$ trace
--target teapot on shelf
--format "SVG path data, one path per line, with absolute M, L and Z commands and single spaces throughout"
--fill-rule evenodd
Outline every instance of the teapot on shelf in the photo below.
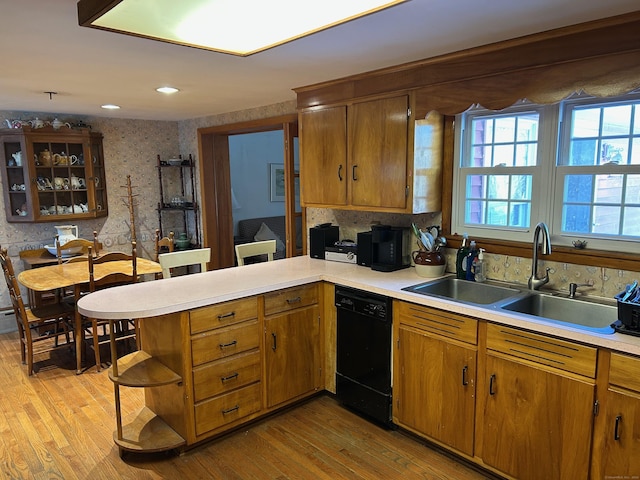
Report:
M 51 122 L 52 127 L 56 130 L 57 130 L 63 126 L 66 126 L 67 128 L 71 128 L 71 127 L 70 123 L 60 121 L 57 117 Z
M 22 166 L 22 152 L 20 151 L 17 152 L 12 154 L 13 159 L 15 163 L 15 166 L 19 166 L 18 167 Z

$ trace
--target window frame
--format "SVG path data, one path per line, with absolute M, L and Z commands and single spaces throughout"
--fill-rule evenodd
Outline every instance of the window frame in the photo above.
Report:
M 443 223 L 449 215 L 453 241 L 464 232 L 474 239 L 486 239 L 487 244 L 497 242 L 507 245 L 516 245 L 522 242 L 531 242 L 533 229 L 539 221 L 544 221 L 549 226 L 554 247 L 566 247 L 567 251 L 576 251 L 571 244 L 576 240 L 587 240 L 589 250 L 594 249 L 604 252 L 625 252 L 640 253 L 640 239 L 633 237 L 608 239 L 592 234 L 561 233 L 563 201 L 564 176 L 558 175 L 559 171 L 565 170 L 567 174 L 576 174 L 585 171 L 585 167 L 560 165 L 557 161 L 560 155 L 568 155 L 570 141 L 568 134 L 571 124 L 562 120 L 573 107 L 587 104 L 600 105 L 604 103 L 617 103 L 640 100 L 640 92 L 609 98 L 598 98 L 585 95 L 577 95 L 562 102 L 550 105 L 538 105 L 524 101 L 518 102 L 511 107 L 498 111 L 475 107 L 455 117 L 452 135 L 454 143 L 451 162 L 452 174 L 450 202 L 443 205 L 451 205 L 451 210 L 448 214 L 443 211 Z M 527 110 L 540 112 L 538 150 L 538 160 L 536 168 L 540 170 L 533 180 L 530 224 L 528 228 L 516 229 L 488 226 L 475 227 L 464 223 L 464 211 L 466 194 L 464 172 L 470 168 L 461 166 L 464 145 L 470 142 L 471 133 L 469 130 L 472 120 L 478 116 L 503 112 L 516 114 Z M 586 166 L 591 172 L 598 169 L 604 173 L 612 172 L 640 174 L 640 165 Z M 505 171 L 511 174 L 518 174 L 512 169 L 521 167 L 492 167 L 496 174 Z

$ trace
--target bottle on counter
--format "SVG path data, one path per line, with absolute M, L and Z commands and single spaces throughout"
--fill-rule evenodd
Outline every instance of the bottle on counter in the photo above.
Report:
M 456 277 L 459 279 L 466 279 L 466 264 L 465 260 L 469 252 L 469 246 L 467 245 L 468 241 L 468 237 L 467 233 L 464 233 L 461 245 L 457 252 L 456 259 Z
M 469 251 L 464 261 L 465 265 L 465 279 L 471 281 L 475 281 L 474 273 L 473 269 L 473 265 L 478 256 L 478 252 L 475 241 L 471 241 L 469 248 Z
M 474 278 L 476 282 L 484 282 L 486 279 L 485 267 L 484 258 L 484 253 L 485 249 L 480 248 L 477 256 L 473 262 L 473 266 L 472 266 L 474 274 Z

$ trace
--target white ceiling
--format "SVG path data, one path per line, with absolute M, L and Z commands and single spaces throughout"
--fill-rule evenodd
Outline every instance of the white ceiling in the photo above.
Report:
M 181 120 L 246 109 L 295 99 L 294 88 L 559 27 L 638 10 L 638 0 L 415 0 L 249 57 L 237 57 L 77 26 L 76 0 L 0 0 L 0 110 L 164 120 Z M 166 84 L 180 88 L 182 92 L 169 96 L 158 94 L 155 88 Z M 107 102 L 121 105 L 121 110 L 109 112 L 99 107 Z M 302 0 L 299 4 L 313 14 L 312 1 Z M 51 101 L 45 91 L 58 91 Z

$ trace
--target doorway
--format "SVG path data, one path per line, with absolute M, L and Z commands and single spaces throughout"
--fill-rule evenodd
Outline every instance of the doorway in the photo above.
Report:
M 284 205 L 285 228 L 285 252 L 287 257 L 303 254 L 306 248 L 304 244 L 305 236 L 297 233 L 305 224 L 304 209 L 300 208 L 295 194 L 299 180 L 298 170 L 295 165 L 297 146 L 297 115 L 293 114 L 285 116 L 236 124 L 198 129 L 200 185 L 202 204 L 203 245 L 211 248 L 212 254 L 209 269 L 216 269 L 235 266 L 234 233 L 234 210 L 249 209 L 251 204 L 250 200 L 245 201 L 236 193 L 232 183 L 231 165 L 234 146 L 238 143 L 234 137 L 267 132 L 282 132 L 282 158 L 256 159 L 256 170 L 252 174 L 259 190 L 270 193 L 262 201 L 269 202 L 280 202 Z M 249 217 L 250 213 L 246 211 L 239 216 Z M 272 170 L 277 177 L 271 177 Z

